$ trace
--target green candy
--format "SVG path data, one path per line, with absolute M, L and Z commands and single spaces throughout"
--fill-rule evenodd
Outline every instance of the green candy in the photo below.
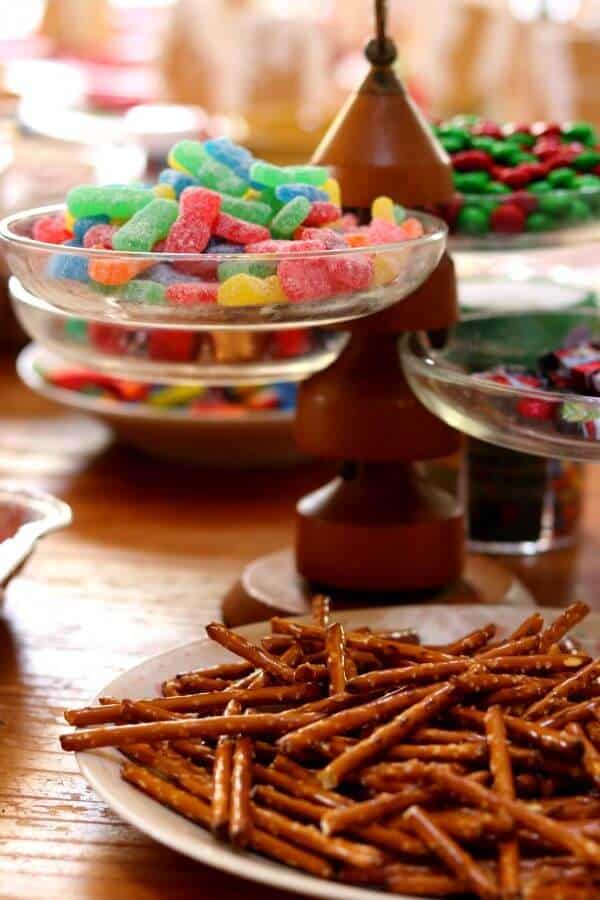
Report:
M 477 171 L 473 172 L 464 172 L 466 173 L 455 172 L 453 176 L 455 186 L 458 191 L 467 194 L 476 194 L 485 192 L 487 186 L 490 180 L 489 172 L 484 171 Z
M 600 176 L 590 173 L 589 173 L 578 176 L 575 180 L 575 187 L 578 189 L 596 189 L 600 188 Z
M 490 181 L 485 187 L 485 193 L 489 195 L 504 195 L 512 193 L 511 189 L 505 185 L 499 182 L 494 181 Z
M 585 150 L 575 158 L 572 163 L 573 167 L 580 171 L 588 171 L 594 168 L 600 164 L 600 152 L 593 150 Z
M 306 197 L 298 196 L 286 204 L 282 208 L 273 219 L 270 226 L 273 237 L 277 239 L 288 239 L 292 237 L 294 232 L 304 221 L 310 212 L 312 204 Z
M 271 216 L 284 207 L 284 203 L 278 199 L 275 193 L 275 189 L 265 187 L 260 193 L 260 201 L 271 208 Z
M 568 189 L 572 187 L 575 179 L 575 173 L 570 167 L 561 167 L 551 171 L 546 178 L 553 188 L 559 188 Z
M 459 150 L 468 149 L 471 145 L 471 136 L 468 130 L 461 128 L 444 125 L 439 128 L 438 132 L 438 136 L 444 147 L 447 142 L 456 145 L 457 149 L 448 152 L 456 152 Z
M 542 212 L 534 212 L 527 216 L 525 227 L 527 231 L 536 233 L 539 232 L 544 232 L 552 229 L 555 223 L 551 216 Z
M 555 217 L 561 217 L 567 214 L 570 208 L 571 200 L 568 193 L 560 191 L 552 192 L 540 195 L 538 203 L 540 212 Z
M 483 135 L 481 136 L 472 136 L 472 145 L 474 149 L 482 150 L 486 152 L 491 153 L 493 146 L 497 143 L 495 139 L 488 136 Z
M 287 183 L 312 185 L 316 187 L 320 187 L 329 179 L 330 175 L 328 168 L 323 166 L 305 165 L 296 165 L 294 166 L 287 166 L 284 170 L 289 181 Z
M 475 236 L 484 234 L 488 232 L 490 219 L 489 213 L 485 209 L 475 206 L 466 205 L 462 208 L 457 217 L 457 230 L 461 233 L 467 234 Z
M 506 138 L 510 142 L 515 143 L 521 146 L 531 147 L 536 143 L 536 139 L 533 135 L 523 132 L 515 132 Z
M 462 141 L 458 138 L 452 135 L 440 137 L 440 142 L 447 153 L 452 154 L 459 152 L 464 149 L 464 145 Z
M 138 186 L 128 185 L 100 186 L 82 185 L 70 190 L 67 195 L 67 207 L 69 211 L 75 218 L 79 218 L 100 215 L 106 215 L 113 219 L 127 220 L 136 213 L 154 200 L 154 194 L 152 190 Z
M 516 158 L 516 164 L 533 162 L 537 164 L 538 160 L 536 156 L 527 152 L 519 151 L 519 152 Z
M 190 140 L 184 140 L 175 144 L 172 148 L 168 156 L 168 162 L 170 167 L 185 171 L 194 176 L 203 164 L 207 162 L 211 158 L 201 142 Z
M 251 200 L 245 200 L 230 196 L 223 196 L 221 202 L 221 211 L 242 220 L 256 224 L 267 225 L 270 221 L 273 215 L 273 211 L 270 205 L 262 202 Z
M 64 330 L 65 336 L 75 343 L 87 343 L 88 337 L 88 330 L 87 323 L 85 320 L 77 318 L 69 318 L 64 325 Z
M 223 282 L 233 276 L 241 273 L 250 275 L 260 278 L 266 278 L 274 274 L 277 268 L 276 264 L 266 262 L 244 261 L 231 260 L 219 264 L 218 269 L 218 278 L 219 282 Z
M 595 130 L 593 126 L 586 122 L 572 122 L 563 129 L 562 137 L 568 141 L 576 141 L 589 146 L 594 146 L 597 142 L 597 138 Z
M 509 141 L 494 141 L 493 145 L 489 151 L 495 161 L 508 166 L 516 165 L 521 154 L 521 150 L 516 144 Z
M 174 201 L 158 197 L 138 212 L 113 235 L 113 246 L 114 250 L 144 252 L 151 251 L 154 245 L 167 236 L 171 227 L 177 218 L 179 211 L 178 204 Z
M 565 218 L 566 221 L 573 225 L 583 223 L 587 221 L 591 218 L 591 213 L 589 207 L 583 200 L 575 198 L 571 202 L 569 210 Z
M 546 178 L 538 181 L 532 182 L 529 186 L 529 191 L 538 194 L 545 194 L 553 191 L 553 187 Z
M 281 167 L 258 160 L 250 167 L 250 178 L 253 184 L 257 184 L 269 188 L 275 188 L 284 184 L 295 184 L 299 183 L 319 186 L 325 183 L 329 177 L 329 172 L 326 167 L 314 166 L 293 166 Z
M 207 188 L 236 197 L 240 197 L 245 194 L 248 188 L 248 183 L 237 175 L 230 169 L 221 163 L 209 157 L 200 167 L 195 174 L 195 176 L 201 185 Z
M 404 207 L 399 204 L 394 204 L 394 219 L 397 224 L 401 224 L 405 220 L 406 216 L 406 211 Z
M 135 279 L 122 286 L 118 291 L 119 296 L 128 301 L 154 305 L 163 304 L 165 301 L 165 286 L 156 282 Z

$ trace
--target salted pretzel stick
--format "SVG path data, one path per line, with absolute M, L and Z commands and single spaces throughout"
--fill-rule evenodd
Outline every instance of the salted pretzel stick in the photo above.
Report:
M 427 898 L 436 897 L 445 898 L 456 895 L 465 896 L 465 883 L 460 879 L 444 874 L 424 870 L 421 872 L 393 870 L 385 876 L 385 882 L 389 891 L 400 894 Z
M 579 654 L 560 654 L 553 655 L 546 653 L 527 656 L 502 656 L 489 658 L 484 661 L 486 669 L 492 672 L 511 673 L 551 672 L 569 671 L 586 665 L 589 661 L 589 657 Z
M 234 738 L 227 736 L 221 736 L 218 741 L 215 753 L 215 761 L 213 771 L 213 790 L 211 808 L 211 827 L 214 833 L 220 836 L 224 836 L 228 828 L 231 799 L 231 786 L 234 744 Z M 241 707 L 238 701 L 233 700 L 228 703 L 224 713 L 225 716 L 241 713 Z
M 425 744 L 421 745 L 413 744 L 397 744 L 390 748 L 386 758 L 390 760 L 406 760 L 415 759 L 454 762 L 481 762 L 487 760 L 487 749 L 484 742 L 475 742 L 471 741 L 463 744 Z
M 477 660 L 484 660 L 499 657 L 525 655 L 529 653 L 533 653 L 538 649 L 540 640 L 539 636 L 533 635 L 514 640 L 509 640 L 487 650 L 481 652 L 476 655 Z
M 412 735 L 412 740 L 417 744 L 434 743 L 432 744 L 475 742 L 483 742 L 483 737 L 474 731 L 432 727 L 425 727 L 415 731 Z
M 328 810 L 322 813 L 320 820 L 321 828 L 325 834 L 334 834 L 370 824 L 406 809 L 410 806 L 424 801 L 428 796 L 428 792 L 420 788 L 407 789 L 404 793 L 393 794 L 383 793 L 377 796 L 351 806 Z
M 252 644 L 242 636 L 232 631 L 221 624 L 213 622 L 206 626 L 206 631 L 210 638 L 235 654 L 246 659 L 255 666 L 261 668 L 280 681 L 290 683 L 294 681 L 294 670 L 272 654 L 265 650 Z
M 230 794 L 229 829 L 229 838 L 236 846 L 243 847 L 247 845 L 252 827 L 252 817 L 250 799 L 250 795 L 252 784 L 253 748 L 252 740 L 247 736 L 236 737 L 233 755 Z
M 543 749 L 559 753 L 573 753 L 577 748 L 577 741 L 571 736 L 565 735 L 554 729 L 524 719 L 509 715 L 505 715 L 504 720 L 506 728 L 511 737 L 532 743 Z M 452 716 L 462 723 L 484 728 L 484 713 L 471 708 L 456 706 L 452 709 Z
M 290 755 L 301 753 L 311 746 L 336 735 L 343 734 L 364 726 L 375 724 L 390 718 L 401 710 L 405 709 L 428 695 L 432 691 L 431 686 L 407 691 L 402 689 L 358 706 L 343 710 L 321 719 L 321 728 L 303 728 L 299 730 L 288 729 L 288 739 L 277 742 L 279 749 Z
M 583 766 L 586 772 L 597 788 L 600 787 L 600 753 L 579 723 L 573 722 L 566 726 L 566 731 L 576 737 L 580 742 L 583 750 L 582 759 Z
M 424 809 L 418 806 L 413 806 L 406 811 L 404 819 L 414 832 L 428 847 L 454 874 L 458 878 L 471 888 L 477 895 L 485 900 L 498 900 L 500 894 L 494 881 L 487 871 L 477 864 L 472 856 L 468 853 L 434 822 Z
M 489 755 L 489 762 L 494 781 L 494 789 L 500 794 L 513 800 L 516 796 L 511 762 L 507 740 L 504 718 L 499 706 L 491 706 L 485 714 L 485 726 Z M 498 848 L 498 857 L 499 877 L 503 900 L 517 900 L 521 893 L 520 872 L 520 854 L 518 840 L 514 837 L 500 841 Z
M 507 638 L 507 642 L 518 640 L 525 637 L 538 634 L 544 628 L 544 620 L 542 616 L 539 612 L 534 612 L 521 623 Z
M 346 686 L 346 646 L 344 628 L 338 623 L 333 623 L 326 628 L 325 648 L 327 655 L 327 669 L 329 677 L 330 687 L 330 694 L 335 694 L 343 692 Z
M 233 663 L 225 663 L 201 669 L 177 673 L 175 679 L 191 677 L 198 677 L 215 678 L 225 680 L 234 680 L 250 673 L 253 667 L 249 662 L 235 662 Z
M 311 603 L 311 609 L 313 621 L 314 624 L 321 627 L 326 627 L 329 625 L 330 611 L 330 599 L 328 596 L 321 594 L 317 594 L 313 596 Z
M 547 652 L 552 645 L 557 643 L 578 623 L 587 616 L 590 611 L 590 607 L 586 604 L 581 602 L 575 602 L 566 608 L 550 625 L 543 629 L 540 635 L 540 652 Z
M 466 671 L 472 664 L 471 660 L 466 659 L 439 663 L 424 663 L 366 673 L 348 681 L 347 688 L 348 692 L 367 692 L 385 689 L 389 690 L 403 685 L 421 681 L 434 682 Z
M 600 798 L 587 795 L 577 795 L 568 797 L 550 798 L 545 798 L 530 802 L 531 807 L 549 816 L 560 820 L 595 819 L 600 819 Z
M 300 664 L 295 670 L 295 679 L 297 683 L 310 683 L 327 681 L 329 677 L 329 672 L 327 666 L 322 664 L 317 664 L 307 661 Z
M 359 650 L 352 648 L 347 648 L 347 656 L 351 658 L 356 664 L 359 670 L 359 671 L 377 669 L 381 669 L 383 664 L 381 660 L 374 654 L 369 651 Z
M 566 699 L 590 685 L 600 674 L 600 659 L 591 662 L 573 675 L 552 688 L 543 698 L 536 702 L 527 709 L 524 716 L 535 719 L 551 714 L 553 710 L 561 701 Z
M 547 728 L 558 729 L 562 729 L 571 722 L 578 721 L 585 721 L 597 715 L 600 710 L 600 698 L 592 698 L 576 704 L 571 704 L 547 717 L 539 720 L 540 725 Z
M 487 701 L 490 705 L 511 706 L 519 706 L 525 703 L 536 700 L 548 694 L 556 682 L 553 683 L 550 679 L 542 679 L 538 680 L 532 679 L 530 681 L 518 684 L 512 687 L 501 688 L 488 696 Z
M 218 691 L 223 690 L 231 685 L 231 680 L 207 677 L 198 675 L 191 674 L 181 676 L 168 683 L 175 685 L 179 693 L 189 693 L 207 691 Z
M 482 627 L 478 628 L 459 639 L 449 644 L 444 645 L 442 649 L 447 653 L 458 656 L 461 655 L 469 655 L 474 653 L 489 642 L 495 635 L 497 630 L 495 624 L 490 623 Z
M 226 717 L 220 716 L 201 719 L 184 719 L 173 721 L 116 726 L 105 726 L 62 735 L 60 740 L 63 750 L 79 751 L 109 746 L 124 746 L 130 743 L 155 743 L 159 741 L 193 738 L 202 738 L 215 739 L 224 734 L 245 734 L 250 736 L 279 734 L 299 728 L 314 721 L 319 714 L 301 714 L 297 716 L 265 713 L 259 714 Z
M 436 716 L 454 700 L 458 692 L 456 686 L 450 683 L 431 689 L 422 700 L 400 713 L 391 721 L 376 728 L 371 734 L 330 762 L 318 775 L 320 783 L 327 788 L 334 788 L 352 771 L 360 767 L 398 742 L 409 733 Z

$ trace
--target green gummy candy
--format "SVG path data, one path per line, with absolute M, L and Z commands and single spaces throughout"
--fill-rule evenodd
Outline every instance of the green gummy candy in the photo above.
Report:
M 542 232 L 550 230 L 554 227 L 554 221 L 552 217 L 542 212 L 534 212 L 527 217 L 525 226 L 527 231 L 532 232 Z
M 243 179 L 236 175 L 231 169 L 214 159 L 208 158 L 200 167 L 195 174 L 195 176 L 202 186 L 235 197 L 240 197 L 245 194 L 248 188 L 248 183 Z
M 260 278 L 266 278 L 274 274 L 277 268 L 276 264 L 264 262 L 250 262 L 231 260 L 219 264 L 218 269 L 218 278 L 219 282 L 223 282 L 233 276 L 241 273 L 250 275 Z
M 600 164 L 600 152 L 593 150 L 587 150 L 578 155 L 572 162 L 573 167 L 580 171 L 588 171 L 594 168 Z
M 276 215 L 271 222 L 271 231 L 273 236 L 277 239 L 287 239 L 292 237 L 295 230 L 299 227 L 309 214 L 312 206 L 311 202 L 305 197 L 301 196 L 297 196 L 286 204 Z
M 406 216 L 406 211 L 404 207 L 398 204 L 394 204 L 393 210 L 394 212 L 394 219 L 396 224 L 400 224 L 405 220 Z
M 569 193 L 560 191 L 553 192 L 546 194 L 542 194 L 539 199 L 538 203 L 540 212 L 552 216 L 556 216 L 560 217 L 567 214 L 569 210 L 571 202 Z
M 169 154 L 169 164 L 173 167 L 177 166 L 184 169 L 192 175 L 195 176 L 201 166 L 211 158 L 201 142 L 190 140 L 184 140 L 175 144 L 172 148 Z
M 162 198 L 157 198 L 138 212 L 113 235 L 113 246 L 114 250 L 143 252 L 150 251 L 156 243 L 167 236 L 172 225 L 177 218 L 179 210 L 178 204 L 174 201 Z
M 126 220 L 153 201 L 155 195 L 151 189 L 135 186 L 104 186 L 82 185 L 70 190 L 67 195 L 67 207 L 69 211 L 75 218 L 79 218 L 98 215 L 106 215 L 110 218 Z
M 461 233 L 472 235 L 481 235 L 489 232 L 489 223 L 490 217 L 488 211 L 480 207 L 467 205 L 460 210 L 457 219 L 457 230 Z
M 563 129 L 563 137 L 569 141 L 576 141 L 593 147 L 597 141 L 596 133 L 594 127 L 590 124 L 586 122 L 572 122 Z
M 66 321 L 64 328 L 65 336 L 71 340 L 78 343 L 86 343 L 88 338 L 88 332 L 87 323 L 85 320 L 77 318 L 71 318 Z
M 485 171 L 477 171 L 473 172 L 464 172 L 466 173 L 455 172 L 453 176 L 455 186 L 457 190 L 465 194 L 476 193 L 481 193 L 485 191 L 490 179 L 489 173 Z
M 221 211 L 242 220 L 256 224 L 267 225 L 273 216 L 273 211 L 270 205 L 259 201 L 249 200 L 243 200 L 236 197 L 227 196 L 223 196 L 221 202 Z
M 268 188 L 275 188 L 284 184 L 294 184 L 299 183 L 319 186 L 325 183 L 329 177 L 329 172 L 326 167 L 312 166 L 293 166 L 281 167 L 258 160 L 254 162 L 250 169 L 250 178 L 252 182 Z
M 560 167 L 550 172 L 547 177 L 548 182 L 552 185 L 553 188 L 563 188 L 567 189 L 572 186 L 575 178 L 575 173 L 570 167 Z
M 165 300 L 165 286 L 156 282 L 140 280 L 132 280 L 119 289 L 119 296 L 126 300 L 134 302 L 143 302 L 151 304 L 162 304 Z
M 328 168 L 321 166 L 305 165 L 285 166 L 285 172 L 288 180 L 287 183 L 296 183 L 312 185 L 318 187 L 322 185 L 329 179 L 330 175 Z
M 272 215 L 282 209 L 285 204 L 277 198 L 274 188 L 265 188 L 260 193 L 260 201 L 270 207 Z
M 288 183 L 284 168 L 273 164 L 257 160 L 252 165 L 250 169 L 250 181 L 268 188 L 274 188 L 283 184 Z

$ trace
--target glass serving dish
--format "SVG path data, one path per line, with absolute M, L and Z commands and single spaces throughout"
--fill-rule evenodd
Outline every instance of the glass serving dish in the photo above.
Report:
M 294 409 L 252 410 L 230 408 L 199 412 L 185 408 L 163 407 L 141 402 L 130 403 L 84 393 L 51 384 L 41 373 L 68 367 L 66 361 L 31 343 L 20 354 L 17 361 L 17 371 L 22 381 L 33 391 L 60 405 L 95 417 L 109 425 L 118 441 L 150 455 L 174 461 L 231 468 L 245 468 L 257 466 L 282 466 L 298 463 L 303 459 L 293 440 Z
M 182 383 L 210 381 L 222 384 L 256 383 L 302 379 L 333 362 L 347 341 L 347 335 L 341 331 L 311 327 L 263 330 L 238 329 L 234 331 L 196 329 L 181 324 L 166 327 L 162 324 L 138 326 L 121 324 L 107 317 L 75 316 L 27 292 L 16 277 L 11 277 L 9 287 L 15 313 L 24 330 L 44 347 L 74 363 L 113 374 L 121 378 Z
M 0 240 L 8 265 L 26 290 L 58 308 L 76 315 L 107 318 L 116 323 L 139 325 L 183 326 L 199 329 L 236 329 L 241 327 L 256 330 L 337 323 L 372 314 L 394 304 L 418 288 L 439 262 L 445 246 L 447 229 L 443 222 L 429 215 L 409 212 L 423 223 L 424 235 L 403 242 L 378 246 L 266 254 L 222 253 L 185 254 L 118 252 L 44 243 L 31 239 L 32 226 L 40 216 L 64 212 L 64 206 L 58 205 L 15 214 L 0 221 Z M 214 293 L 219 284 L 219 266 L 261 265 L 261 271 L 279 275 L 280 282 L 288 287 L 288 294 L 306 295 L 306 280 L 311 279 L 313 299 L 288 300 L 285 295 L 272 302 L 238 305 L 194 299 L 178 300 L 169 288 L 175 282 L 211 285 Z M 150 282 L 156 296 L 147 299 Z
M 541 356 L 563 346 L 600 338 L 600 315 L 596 310 L 580 309 L 573 310 L 469 316 L 449 331 L 445 347 L 435 348 L 425 333 L 420 332 L 404 337 L 400 350 L 404 370 L 413 390 L 426 407 L 450 425 L 471 436 L 504 447 L 536 455 L 585 461 L 600 460 L 600 397 L 500 384 L 473 375 L 501 365 L 516 365 L 531 370 Z

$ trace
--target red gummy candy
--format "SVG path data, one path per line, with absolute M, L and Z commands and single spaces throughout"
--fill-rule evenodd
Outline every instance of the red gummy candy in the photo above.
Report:
M 526 215 L 521 207 L 513 203 L 505 203 L 494 210 L 491 216 L 491 225 L 493 230 L 500 233 L 511 234 L 519 233 L 524 230 Z
M 502 130 L 497 123 L 487 120 L 479 121 L 473 126 L 472 131 L 474 135 L 490 137 L 500 139 L 503 137 Z
M 297 302 L 308 300 L 317 300 L 329 297 L 334 292 L 329 273 L 328 261 L 318 257 L 312 259 L 284 260 L 279 264 L 278 275 L 283 291 L 290 301 Z
M 507 195 L 505 200 L 501 199 L 501 203 L 514 205 L 518 207 L 526 214 L 532 213 L 538 208 L 539 204 L 538 197 L 533 193 L 526 191 L 517 191 L 511 195 Z
M 202 218 L 197 217 L 195 213 L 190 213 L 186 215 L 180 215 L 171 227 L 165 246 L 166 251 L 172 253 L 200 253 L 204 251 L 209 242 L 211 235 L 211 229 Z
M 368 288 L 372 280 L 374 272 L 374 266 L 371 258 L 363 254 L 341 255 L 327 260 L 329 274 L 334 290 L 341 293 L 363 290 Z
M 380 219 L 374 219 L 366 229 L 366 233 L 369 239 L 372 244 L 380 244 L 400 242 L 406 240 L 406 234 L 400 225 Z
M 345 213 L 337 222 L 337 230 L 341 232 L 347 232 L 352 231 L 357 228 L 359 223 L 358 218 L 354 213 Z
M 149 355 L 151 359 L 176 362 L 184 362 L 193 360 L 197 353 L 198 336 L 192 332 L 172 330 L 157 330 L 150 332 L 149 340 Z
M 41 217 L 34 222 L 32 229 L 32 236 L 34 240 L 55 244 L 60 244 L 72 238 L 72 233 L 67 230 L 64 223 L 64 217 L 61 213 L 57 215 L 50 215 Z
M 267 253 L 272 254 L 289 252 L 290 249 L 294 242 L 290 240 L 268 239 L 246 245 L 245 252 L 250 253 Z
M 104 353 L 121 355 L 126 353 L 128 332 L 123 327 L 96 322 L 90 322 L 88 328 L 88 338 L 91 344 L 98 350 Z
M 529 398 L 523 398 L 518 401 L 516 409 L 518 414 L 526 418 L 542 420 L 553 419 L 556 406 L 554 402 L 541 399 Z
M 256 224 L 247 222 L 224 213 L 220 213 L 216 221 L 214 228 L 214 232 L 217 236 L 237 244 L 251 244 L 270 239 L 270 232 L 266 227 Z
M 84 236 L 83 243 L 84 247 L 88 248 L 92 247 L 112 250 L 112 237 L 117 230 L 117 226 L 106 224 L 97 224 L 88 229 Z
M 458 152 L 452 155 L 452 160 L 453 168 L 458 171 L 473 171 L 482 170 L 489 171 L 493 164 L 493 159 L 489 154 L 482 150 L 468 150 Z
M 190 306 L 209 303 L 213 303 L 217 302 L 218 284 L 215 282 L 185 282 L 171 284 L 167 287 L 166 294 L 167 300 L 174 305 L 185 306 Z
M 191 186 L 183 190 L 180 197 L 180 215 L 186 216 L 191 213 L 198 219 L 203 222 L 212 230 L 220 212 L 221 204 L 221 197 L 219 193 L 203 187 L 195 187 Z
M 311 341 L 309 329 L 301 328 L 280 331 L 274 333 L 274 353 L 275 357 L 280 359 L 291 358 L 307 353 L 310 349 Z
M 316 201 L 311 204 L 311 209 L 303 224 L 309 227 L 325 225 L 338 220 L 341 215 L 341 211 L 338 206 L 328 201 Z
M 523 163 L 511 168 L 503 168 L 498 174 L 498 179 L 504 184 L 509 187 L 518 189 L 524 187 L 533 180 L 543 178 L 546 173 L 545 167 L 538 163 Z

